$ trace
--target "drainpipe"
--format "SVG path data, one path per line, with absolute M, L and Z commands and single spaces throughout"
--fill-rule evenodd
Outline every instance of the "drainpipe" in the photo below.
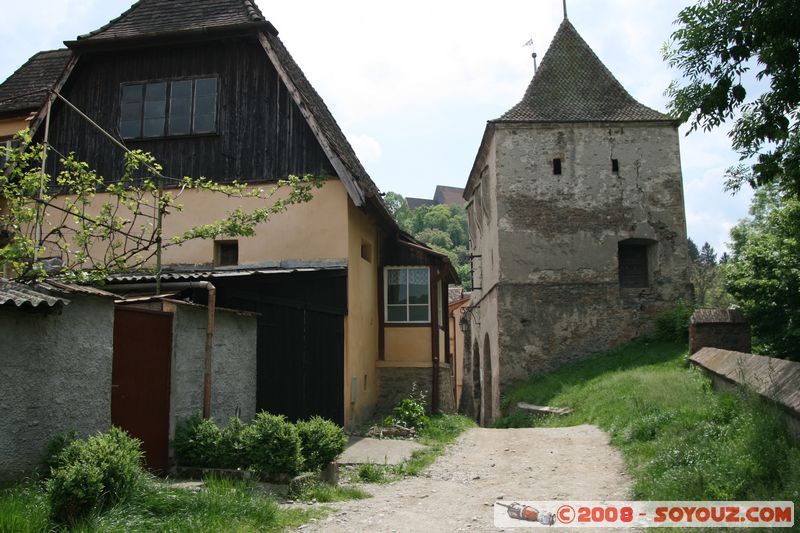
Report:
M 208 294 L 207 311 L 207 327 L 204 362 L 203 418 L 211 418 L 211 402 L 213 359 L 213 339 L 215 328 L 216 288 L 210 281 L 198 281 L 196 282 L 169 282 L 161 283 L 161 288 L 178 290 L 191 289 L 206 289 Z M 134 284 L 110 284 L 103 287 L 110 292 L 130 290 L 154 290 L 156 283 L 136 283 Z

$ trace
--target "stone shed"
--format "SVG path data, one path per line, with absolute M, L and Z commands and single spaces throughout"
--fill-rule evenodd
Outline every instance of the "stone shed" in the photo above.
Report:
M 154 470 L 165 470 L 169 468 L 171 454 L 169 444 L 180 421 L 203 412 L 206 395 L 205 378 L 209 316 L 209 307 L 166 297 L 147 297 L 116 302 L 112 422 L 142 440 L 148 466 Z M 254 418 L 256 410 L 257 314 L 215 307 L 211 311 L 212 320 L 209 414 L 219 424 L 224 426 L 232 416 L 237 416 L 247 421 Z
M 689 328 L 690 353 L 694 354 L 704 347 L 710 347 L 746 353 L 751 352 L 751 326 L 741 311 L 734 309 L 717 309 L 705 308 L 696 310 L 691 317 Z
M 55 281 L 32 285 L 0 280 L 0 414 L 0 485 L 16 481 L 38 467 L 45 455 L 46 446 L 53 437 L 62 431 L 75 430 L 82 436 L 108 429 L 111 424 L 112 339 L 114 315 L 114 295 L 94 289 L 63 284 Z

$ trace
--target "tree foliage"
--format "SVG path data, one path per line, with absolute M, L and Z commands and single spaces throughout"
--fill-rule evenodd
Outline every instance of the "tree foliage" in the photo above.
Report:
M 436 251 L 447 255 L 459 275 L 463 286 L 467 289 L 471 289 L 471 268 L 469 260 L 469 239 L 466 210 L 462 206 L 444 204 L 436 205 L 424 205 L 412 210 L 408 208 L 407 202 L 403 196 L 394 192 L 388 192 L 383 200 L 401 228 Z
M 677 19 L 678 28 L 665 48 L 664 56 L 670 65 L 681 72 L 684 80 L 673 82 L 667 92 L 671 99 L 670 110 L 681 119 L 690 121 L 692 130 L 699 128 L 709 130 L 733 120 L 733 127 L 730 134 L 733 148 L 739 152 L 743 160 L 756 157 L 750 166 L 742 165 L 729 170 L 727 187 L 735 191 L 746 181 L 756 188 L 777 181 L 784 191 L 800 198 L 800 132 L 797 127 L 800 116 L 800 11 L 795 0 L 700 0 L 697 4 L 683 9 Z M 760 95 L 751 94 L 744 80 L 749 74 L 769 87 Z
M 72 153 L 60 159 L 60 171 L 54 177 L 42 172 L 43 145 L 32 144 L 28 132 L 22 132 L 18 139 L 24 150 L 0 147 L 0 160 L 5 161 L 0 171 L 0 264 L 10 269 L 12 277 L 23 279 L 39 279 L 54 273 L 69 281 L 98 283 L 113 272 L 141 269 L 152 261 L 158 249 L 165 249 L 195 239 L 247 237 L 254 235 L 257 227 L 292 205 L 311 200 L 313 187 L 321 186 L 321 181 L 310 177 L 291 177 L 266 190 L 247 186 L 243 183 L 220 184 L 206 178 L 164 181 L 159 164 L 150 154 L 136 150 L 126 153 L 124 171 L 116 181 L 107 181 L 84 162 L 78 161 Z M 162 236 L 160 221 L 170 214 L 183 209 L 179 201 L 181 194 L 188 189 L 209 191 L 228 198 L 258 198 L 266 202 L 249 212 L 239 207 L 230 211 L 224 219 L 191 228 L 178 235 Z
M 753 325 L 757 350 L 768 355 L 784 356 L 800 361 L 800 200 L 781 193 L 774 185 L 757 192 L 750 209 L 751 216 L 734 227 L 731 232 L 733 243 L 732 257 L 726 267 L 728 291 L 734 296 Z

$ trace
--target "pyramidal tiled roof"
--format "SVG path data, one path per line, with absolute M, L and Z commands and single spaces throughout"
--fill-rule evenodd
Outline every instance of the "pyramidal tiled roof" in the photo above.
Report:
M 253 0 L 140 0 L 119 16 L 100 28 L 87 34 L 80 36 L 76 42 L 70 44 L 143 38 L 164 34 L 173 34 L 188 31 L 227 29 L 238 26 L 251 26 L 259 23 L 268 24 Z
M 494 122 L 585 122 L 608 121 L 667 121 L 672 119 L 666 115 L 642 105 L 631 96 L 595 54 L 568 20 L 564 19 L 547 51 L 522 100 Z
M 70 59 L 72 52 L 66 49 L 39 52 L 32 57 L 0 85 L 0 115 L 25 112 L 40 109 L 47 96 L 46 89 L 53 86 L 64 71 Z

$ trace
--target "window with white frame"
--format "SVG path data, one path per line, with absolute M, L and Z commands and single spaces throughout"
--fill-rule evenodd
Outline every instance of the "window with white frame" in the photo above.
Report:
M 430 276 L 428 267 L 385 267 L 385 322 L 390 323 L 430 323 Z

